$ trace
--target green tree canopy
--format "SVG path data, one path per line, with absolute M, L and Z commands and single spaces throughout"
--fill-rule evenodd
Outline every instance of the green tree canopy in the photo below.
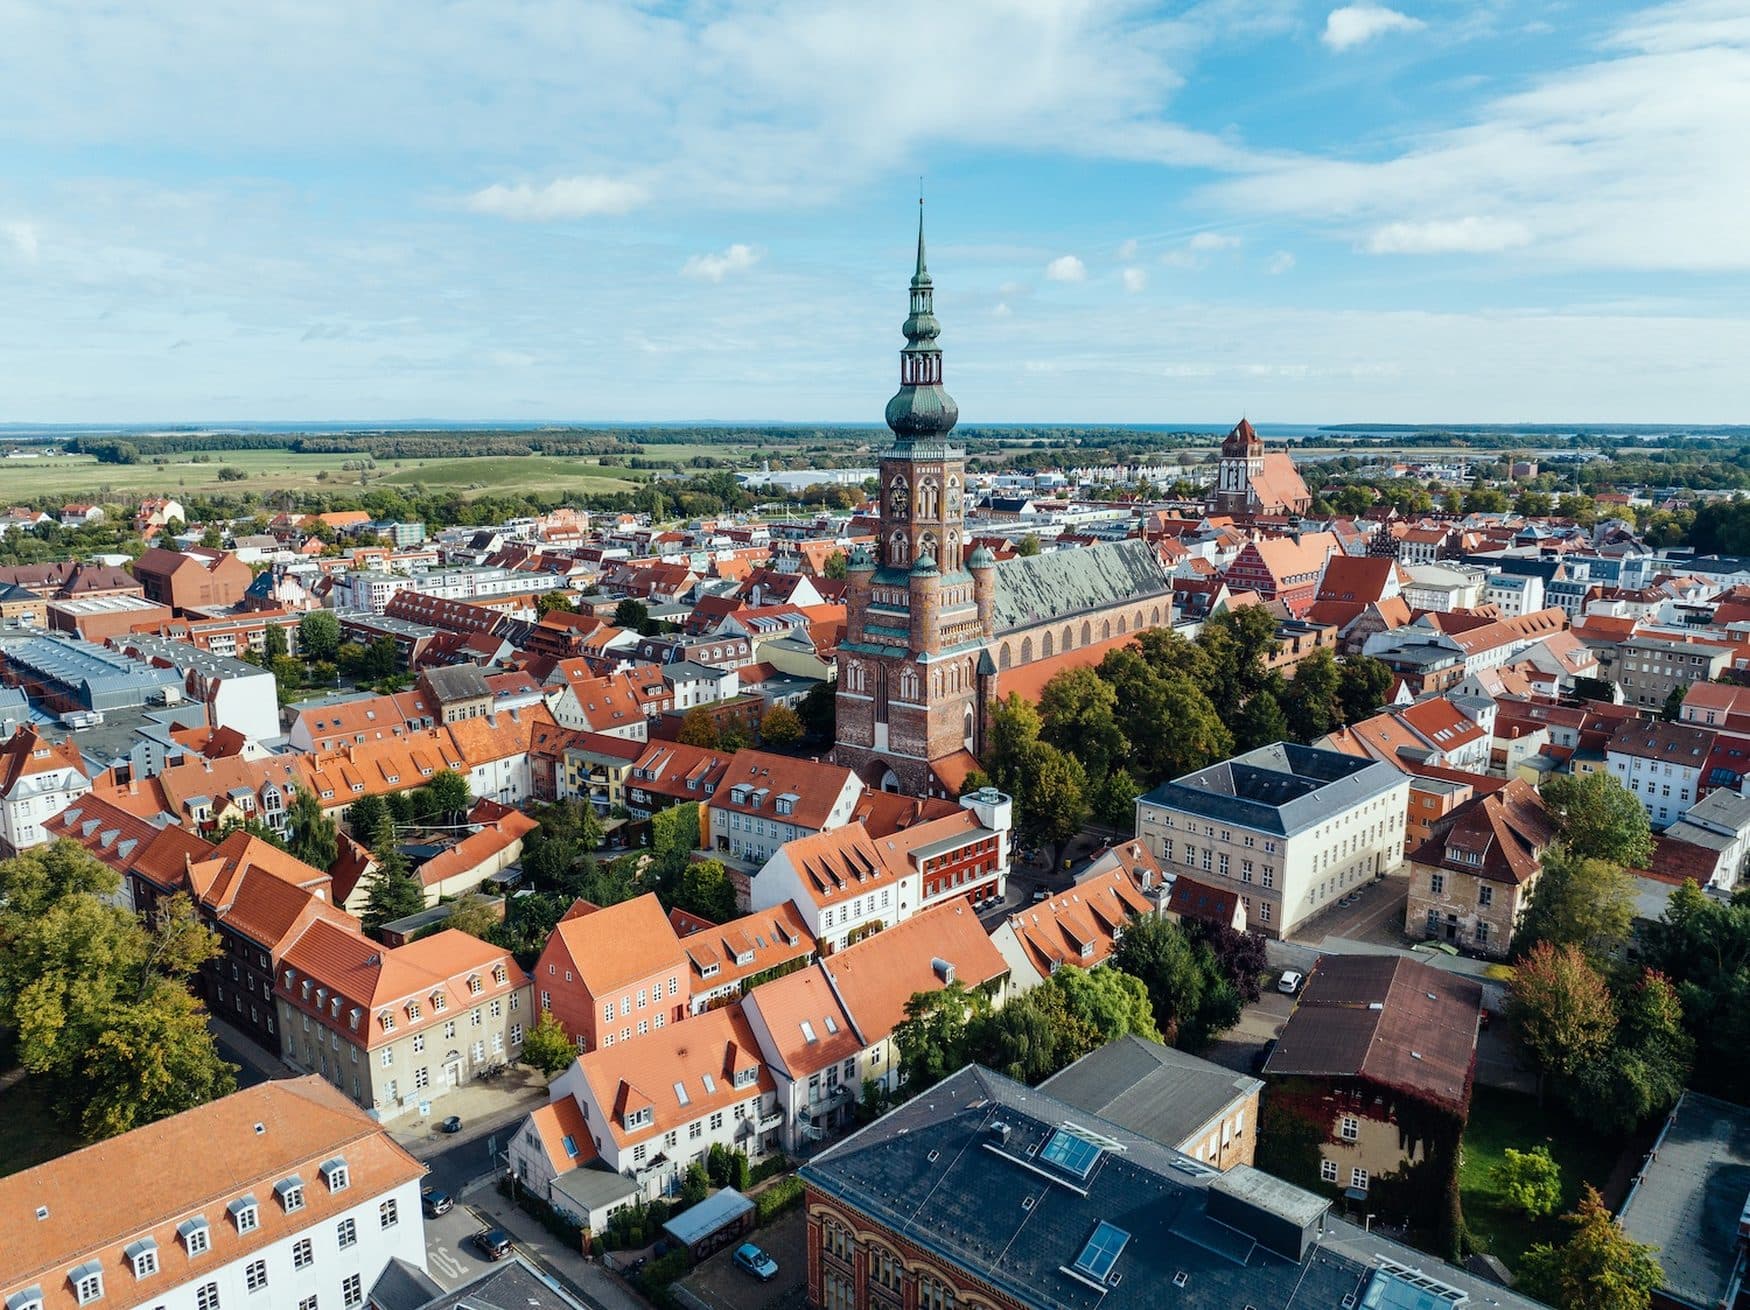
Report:
M 802 740 L 805 731 L 803 723 L 795 711 L 781 704 L 772 706 L 762 717 L 760 724 L 760 739 L 765 744 L 780 747 L 793 746 Z
M 899 1056 L 901 1073 L 906 1089 L 914 1094 L 936 1084 L 968 1062 L 970 1026 L 989 1012 L 989 1001 L 983 994 L 957 981 L 937 990 L 915 993 L 905 1005 L 906 1018 L 894 1027 L 892 1039 Z
M 1336 661 L 1329 650 L 1320 648 L 1300 661 L 1288 686 L 1283 705 L 1292 735 L 1299 741 L 1311 743 L 1344 724 L 1341 696 L 1341 675 Z
M 387 802 L 379 795 L 362 795 L 347 807 L 345 816 L 350 836 L 367 846 L 389 812 Z
M 1535 945 L 1516 968 L 1509 999 L 1509 1008 L 1523 1048 L 1541 1072 L 1568 1079 L 1609 1052 L 1618 1019 L 1604 979 L 1577 947 L 1544 944 Z
M 338 853 L 338 835 L 335 823 L 324 814 L 320 801 L 308 788 L 299 787 L 287 816 L 290 837 L 286 848 L 297 858 L 317 869 L 327 870 L 334 864 Z
M 1102 1044 L 1130 1035 L 1158 1041 L 1159 1037 L 1147 989 L 1141 980 L 1115 968 L 1084 970 L 1072 965 L 1060 968 L 1045 984 L 1061 991 L 1067 1013 L 1093 1031 Z
M 1537 943 L 1580 947 L 1594 962 L 1605 963 L 1617 954 L 1628 939 L 1635 911 L 1635 881 L 1621 866 L 1603 859 L 1580 856 L 1557 845 L 1546 850 L 1517 934 L 1520 950 Z
M 367 901 L 360 919 L 366 931 L 374 935 L 386 924 L 426 909 L 424 889 L 412 876 L 405 856 L 399 848 L 391 822 L 386 816 L 372 839 L 371 848 L 377 867 L 370 873 Z
M 686 711 L 683 717 L 677 740 L 682 744 L 708 749 L 718 749 L 721 745 L 720 733 L 714 719 L 704 706 L 694 706 Z
M 1663 918 L 1649 928 L 1644 944 L 1644 960 L 1675 984 L 1687 1030 L 1696 1042 L 1695 1085 L 1738 1098 L 1750 1083 L 1750 898 L 1741 891 L 1729 904 L 1706 895 L 1692 882 L 1687 882 L 1672 895 Z
M 1520 1270 L 1524 1289 L 1559 1310 L 1648 1310 L 1652 1295 L 1662 1284 L 1665 1276 L 1656 1258 L 1656 1248 L 1632 1241 L 1614 1220 L 1597 1191 L 1587 1183 L 1575 1212 L 1563 1217 L 1575 1230 L 1561 1247 L 1539 1242 L 1528 1251 Z
M 735 889 L 724 863 L 715 859 L 688 862 L 681 876 L 678 894 L 673 901 L 680 908 L 714 923 L 724 923 L 736 916 L 737 910 Z
M 422 799 L 428 813 L 437 815 L 446 823 L 458 823 L 472 806 L 474 798 L 468 779 L 453 770 L 439 770 L 422 789 Z
M 1561 1201 L 1561 1180 L 1559 1167 L 1546 1146 L 1539 1145 L 1522 1152 L 1510 1147 L 1505 1149 L 1502 1160 L 1494 1166 L 1490 1177 L 1508 1206 L 1531 1219 L 1540 1219 L 1554 1213 Z
M 1236 748 L 1241 751 L 1247 751 L 1289 739 L 1290 733 L 1288 720 L 1275 694 L 1267 689 L 1258 692 L 1247 701 L 1234 720 L 1233 728 Z
M 560 1022 L 551 1010 L 542 1010 L 536 1024 L 526 1035 L 521 1049 L 520 1060 L 549 1078 L 569 1067 L 577 1055 L 577 1049 Z
M 797 707 L 797 713 L 810 737 L 818 741 L 830 742 L 836 738 L 836 689 L 833 683 L 822 681 L 812 686 Z
M 630 597 L 619 602 L 614 612 L 613 621 L 614 627 L 631 631 L 642 632 L 650 620 L 648 607 L 642 602 Z
M 1042 722 L 1039 739 L 1079 759 L 1089 778 L 1098 783 L 1128 758 L 1129 747 L 1116 721 L 1116 692 L 1091 667 L 1069 669 L 1051 678 L 1040 695 L 1039 712 Z
M 1663 975 L 1647 971 L 1617 999 L 1618 1022 L 1612 1047 L 1578 1070 L 1569 1100 L 1577 1116 L 1605 1133 L 1625 1133 L 1669 1109 L 1686 1087 L 1695 1045 L 1684 1029 L 1682 1007 L 1676 990 Z
M 1206 942 L 1194 942 L 1180 924 L 1152 914 L 1131 920 L 1115 949 L 1109 966 L 1138 980 L 1144 987 L 1162 1039 L 1181 1048 L 1198 1050 L 1237 1021 L 1243 1005 L 1241 993 L 1225 971 L 1213 948 Z
M 1395 676 L 1390 668 L 1380 660 L 1365 655 L 1350 655 L 1339 662 L 1339 679 L 1338 698 L 1345 721 L 1352 723 L 1371 716 L 1383 706 L 1392 686 Z
M 300 618 L 298 628 L 299 636 L 298 640 L 299 652 L 305 659 L 312 661 L 330 661 L 335 659 L 340 648 L 341 630 L 338 619 L 331 610 L 313 610 L 306 613 Z
M 1601 770 L 1582 775 L 1561 774 L 1552 778 L 1540 788 L 1540 795 L 1556 826 L 1557 835 L 1570 854 L 1585 858 L 1597 859 L 1632 868 L 1646 868 L 1653 853 L 1650 825 L 1640 800 L 1611 774 Z

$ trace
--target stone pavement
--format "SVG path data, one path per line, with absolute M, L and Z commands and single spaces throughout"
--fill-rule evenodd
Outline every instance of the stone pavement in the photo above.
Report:
M 649 1310 L 649 1304 L 616 1276 L 557 1239 L 540 1224 L 493 1188 L 484 1189 L 469 1201 L 468 1208 L 480 1217 L 482 1226 L 497 1225 L 510 1234 L 521 1255 L 597 1310 Z

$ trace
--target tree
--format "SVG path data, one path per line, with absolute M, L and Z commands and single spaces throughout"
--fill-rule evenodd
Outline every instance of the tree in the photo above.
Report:
M 1503 1159 L 1491 1170 L 1491 1179 L 1508 1206 L 1531 1219 L 1541 1219 L 1554 1213 L 1561 1201 L 1560 1169 L 1546 1146 L 1539 1145 L 1523 1152 L 1510 1147 L 1505 1149 Z
M 521 1061 L 549 1078 L 569 1067 L 577 1055 L 577 1048 L 552 1010 L 543 1010 L 533 1029 L 526 1033 L 520 1056 Z
M 1039 715 L 1032 705 L 1013 693 L 993 708 L 983 765 L 994 786 L 1014 797 L 1018 793 L 1025 773 L 1038 746 L 1042 725 Z
M 282 703 L 290 701 L 303 684 L 307 669 L 301 660 L 282 654 L 267 662 L 276 683 L 276 690 Z
M 1703 894 L 1693 881 L 1687 881 L 1674 892 L 1661 919 L 1649 927 L 1644 942 L 1645 960 L 1675 985 L 1687 1030 L 1696 1042 L 1695 1085 L 1738 1097 L 1750 1082 L 1750 900 L 1742 890 L 1727 904 Z
M 1116 720 L 1117 693 L 1091 667 L 1069 669 L 1051 678 L 1040 695 L 1039 714 L 1042 721 L 1039 739 L 1078 758 L 1089 777 L 1097 783 L 1129 757 L 1129 746 Z
M 702 1163 L 695 1159 L 686 1169 L 681 1180 L 680 1199 L 682 1206 L 693 1206 L 705 1200 L 710 1191 L 709 1177 Z
M 650 621 L 648 607 L 642 602 L 632 598 L 628 598 L 618 602 L 613 617 L 613 626 L 622 629 L 641 632 Z
M 299 653 L 308 660 L 334 660 L 339 652 L 341 631 L 338 619 L 331 610 L 311 610 L 299 619 Z
M 680 743 L 707 749 L 718 749 L 721 745 L 720 735 L 716 723 L 704 706 L 696 706 L 686 711 L 678 735 Z
M 388 815 L 388 805 L 381 795 L 371 794 L 359 797 L 348 806 L 345 815 L 350 835 L 362 842 L 368 842 Z
M 981 991 L 970 991 L 958 980 L 937 990 L 914 993 L 905 1006 L 906 1018 L 895 1026 L 891 1035 L 900 1060 L 900 1068 L 905 1087 L 911 1093 L 923 1091 L 967 1063 L 968 1031 L 972 1023 L 989 1012 L 989 1001 Z
M 1064 849 L 1087 822 L 1090 811 L 1087 795 L 1086 773 L 1076 758 L 1040 742 L 1032 752 L 1019 788 L 1011 793 L 1017 810 L 1016 827 L 1023 842 L 1030 846 L 1049 845 L 1054 851 L 1054 866 L 1061 861 Z
M 1109 966 L 1138 980 L 1145 990 L 1162 1040 L 1185 1049 L 1197 1050 L 1238 1021 L 1243 1006 L 1241 989 L 1227 976 L 1211 944 L 1192 940 L 1181 925 L 1157 916 L 1142 916 L 1130 921 L 1114 952 Z
M 392 823 L 386 816 L 371 840 L 371 847 L 377 866 L 371 875 L 367 901 L 361 920 L 366 931 L 374 935 L 386 924 L 426 909 L 424 892 L 418 881 L 411 876 L 406 859 L 396 841 Z
M 1603 978 L 1576 947 L 1539 944 L 1519 963 L 1511 986 L 1508 1009 L 1517 1029 L 1520 1043 L 1542 1073 L 1567 1079 L 1609 1051 L 1618 1019 Z
M 822 681 L 815 684 L 802 699 L 797 708 L 797 713 L 809 736 L 816 741 L 830 742 L 836 739 L 836 689 L 831 682 Z
M 1340 675 L 1336 661 L 1329 650 L 1321 648 L 1314 651 L 1300 662 L 1288 687 L 1283 706 L 1292 736 L 1303 743 L 1315 741 L 1342 725 L 1344 720 L 1340 696 Z
M 1022 537 L 1020 541 L 1016 543 L 1016 553 L 1018 557 L 1027 558 L 1038 556 L 1041 550 L 1041 543 L 1037 534 L 1029 533 Z
M 271 666 L 272 660 L 288 655 L 289 645 L 285 630 L 277 624 L 270 623 L 265 629 L 263 654 Z
M 1371 716 L 1384 705 L 1395 677 L 1391 669 L 1380 660 L 1368 656 L 1352 655 L 1340 660 L 1338 697 L 1345 721 L 1352 723 Z
M 823 577 L 829 580 L 842 580 L 848 576 L 848 562 L 845 552 L 841 550 L 835 550 L 827 557 L 823 570 Z
M 718 749 L 728 753 L 733 753 L 746 748 L 751 744 L 745 721 L 737 717 L 726 719 L 718 729 Z
M 204 925 L 191 899 L 183 892 L 162 900 L 147 923 L 114 902 L 121 878 L 77 845 L 63 840 L 0 862 L 0 1026 L 11 1033 L 20 1066 L 53 1086 L 56 1113 L 76 1123 L 88 1138 L 110 1136 L 232 1091 L 234 1068 L 220 1059 L 205 1025 L 205 1013 L 186 988 L 196 971 L 223 951 L 216 934 Z
M 804 728 L 801 720 L 795 712 L 786 706 L 780 704 L 772 706 L 762 717 L 760 725 L 760 739 L 765 744 L 782 747 L 792 746 L 801 741 L 804 734 Z
M 336 824 L 324 814 L 320 801 L 310 789 L 299 787 L 296 792 L 287 817 L 290 836 L 287 848 L 294 856 L 313 867 L 325 871 L 334 864 L 338 853 L 338 836 Z
M 1661 720 L 1668 722 L 1675 722 L 1679 718 L 1685 697 L 1686 688 L 1679 685 L 1673 687 L 1667 697 L 1661 709 Z
M 714 923 L 724 923 L 735 917 L 737 909 L 735 888 L 724 865 L 718 859 L 689 862 L 681 876 L 679 893 L 673 900 L 678 907 Z
M 1618 1024 L 1612 1048 L 1578 1070 L 1569 1100 L 1576 1114 L 1603 1133 L 1625 1133 L 1670 1108 L 1686 1085 L 1694 1049 L 1693 1041 L 1684 1030 L 1682 1007 L 1675 988 L 1660 973 L 1644 971 L 1639 981 L 1618 998 Z
M 499 926 L 499 917 L 491 904 L 481 900 L 469 900 L 458 905 L 433 931 L 453 930 L 484 940 L 491 941 L 493 932 Z
M 1094 786 L 1090 801 L 1093 819 L 1121 832 L 1133 831 L 1136 802 L 1142 790 L 1127 769 L 1117 768 Z
M 547 591 L 536 597 L 534 606 L 538 619 L 554 611 L 569 613 L 576 612 L 576 607 L 569 593 L 557 589 Z
M 1141 980 L 1119 970 L 1110 968 L 1086 970 L 1071 965 L 1061 968 L 1048 979 L 1048 985 L 1062 992 L 1066 1013 L 1093 1030 L 1101 1045 L 1129 1035 L 1157 1041 L 1159 1037 L 1147 989 Z
M 456 823 L 472 807 L 474 796 L 467 778 L 452 770 L 445 769 L 436 773 L 423 789 L 429 810 L 443 818 L 445 822 Z
M 1596 962 L 1605 963 L 1617 954 L 1628 939 L 1635 911 L 1635 880 L 1623 868 L 1604 859 L 1580 857 L 1560 846 L 1547 849 L 1518 931 L 1518 947 L 1522 950 L 1536 943 L 1577 946 Z
M 1560 1310 L 1648 1310 L 1653 1294 L 1665 1281 L 1653 1246 L 1633 1242 L 1613 1219 L 1598 1192 L 1588 1183 L 1584 1188 L 1576 1211 L 1562 1218 L 1576 1229 L 1567 1242 L 1558 1247 L 1543 1242 L 1531 1246 L 1520 1268 L 1522 1284 L 1528 1292 Z
M 1276 618 L 1264 605 L 1253 605 L 1219 611 L 1207 620 L 1195 644 L 1207 654 L 1211 666 L 1205 683 L 1224 719 L 1231 718 L 1242 704 L 1260 692 L 1271 678 L 1268 662 L 1279 649 Z
M 1558 837 L 1571 855 L 1604 860 L 1635 869 L 1647 867 L 1653 851 L 1649 821 L 1639 799 L 1613 776 L 1601 770 L 1582 775 L 1562 774 L 1550 779 L 1540 790 L 1541 799 L 1553 820 Z
M 1240 711 L 1233 725 L 1236 749 L 1248 751 L 1288 739 L 1289 727 L 1287 719 L 1276 696 L 1269 690 L 1263 690 L 1252 696 Z
M 969 1041 L 970 1053 L 981 1063 L 1028 1085 L 1035 1085 L 1102 1044 L 1099 1031 L 1067 1008 L 1065 990 L 1046 984 L 1015 997 L 977 1022 Z

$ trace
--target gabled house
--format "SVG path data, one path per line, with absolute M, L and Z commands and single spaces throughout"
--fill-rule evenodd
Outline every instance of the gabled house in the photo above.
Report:
M 534 975 L 540 1010 L 551 1010 L 582 1053 L 643 1039 L 685 1019 L 690 1012 L 690 968 L 684 950 L 653 892 L 603 909 L 580 901 L 555 927 L 536 963 Z
M 1541 857 L 1554 837 L 1554 827 L 1534 787 L 1515 777 L 1498 790 L 1472 798 L 1434 826 L 1429 837 L 1409 854 L 1409 889 L 1405 918 L 1405 933 L 1454 944 L 1481 954 L 1504 959 L 1541 869 Z
M 1067 965 L 1089 970 L 1107 962 L 1131 919 L 1157 912 L 1154 903 L 1141 893 L 1123 870 L 1114 869 L 1096 879 L 1080 881 L 1068 891 L 1014 912 L 990 933 L 991 941 L 1010 969 L 1011 985 L 1017 992 L 1030 990 Z

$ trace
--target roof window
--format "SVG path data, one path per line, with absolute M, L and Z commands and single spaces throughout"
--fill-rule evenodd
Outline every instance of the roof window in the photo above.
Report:
M 1103 1284 L 1111 1275 L 1118 1259 L 1130 1239 L 1130 1234 L 1103 1219 L 1096 1226 L 1074 1263 L 1074 1271 Z

